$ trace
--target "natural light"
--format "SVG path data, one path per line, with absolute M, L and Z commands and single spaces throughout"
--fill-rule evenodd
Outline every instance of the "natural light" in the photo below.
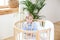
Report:
M 3 5 L 7 6 L 8 5 L 8 1 L 10 0 L 0 0 L 0 6 L 5 6 Z

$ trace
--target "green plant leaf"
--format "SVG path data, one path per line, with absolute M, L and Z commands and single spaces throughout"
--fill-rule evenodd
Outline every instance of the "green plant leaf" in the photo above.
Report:
M 22 4 L 24 4 L 26 6 L 23 10 L 27 9 L 30 13 L 31 14 L 33 15 L 34 19 L 39 19 L 40 16 L 38 14 L 41 9 L 45 6 L 45 2 L 44 4 L 45 0 L 36 0 L 36 3 L 34 5 L 31 1 L 27 0 L 25 1 L 23 1 Z M 35 12 L 36 8 L 38 10 L 39 11 Z

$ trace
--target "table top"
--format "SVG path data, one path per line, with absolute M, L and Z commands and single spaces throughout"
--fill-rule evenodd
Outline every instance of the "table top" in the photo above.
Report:
M 38 29 L 37 32 L 40 30 L 49 29 L 50 28 L 51 29 L 50 34 L 50 40 L 54 40 L 54 25 L 51 21 L 45 20 L 45 26 L 43 27 L 38 25 Z M 14 28 L 21 31 L 22 32 L 30 32 L 28 31 L 26 31 L 21 29 L 20 30 L 21 26 L 20 22 L 23 22 L 21 21 L 19 21 L 15 23 L 15 27 Z M 33 31 L 29 31 L 31 32 L 33 32 Z
M 37 26 L 39 30 L 51 28 L 54 28 L 54 26 L 52 22 L 47 20 L 45 20 L 45 23 L 43 27 L 42 25 L 41 27 L 40 22 L 36 22 L 38 25 Z M 15 28 L 16 26 L 19 30 L 21 28 L 22 24 L 21 22 L 23 21 L 19 21 L 15 23 Z

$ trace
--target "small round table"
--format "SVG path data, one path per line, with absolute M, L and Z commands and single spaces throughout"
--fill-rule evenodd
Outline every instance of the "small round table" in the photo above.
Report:
M 45 25 L 44 28 L 43 27 L 40 27 L 40 28 L 39 27 L 37 31 L 26 31 L 26 30 L 23 30 L 21 29 L 22 27 L 21 23 L 25 21 L 19 21 L 15 23 L 15 26 L 14 26 L 14 37 L 15 37 L 15 40 L 23 40 L 23 36 L 22 36 L 23 34 L 21 34 L 25 32 L 25 33 L 35 33 L 36 34 L 36 40 L 41 40 L 41 36 L 40 35 L 42 35 L 42 33 L 47 33 L 48 36 L 48 39 L 47 40 L 54 40 L 54 26 L 53 23 L 47 20 L 45 21 Z M 20 36 L 18 34 L 20 34 Z M 41 32 L 43 32 L 41 33 Z M 44 36 L 43 36 L 44 37 Z
M 21 39 L 19 35 L 19 39 L 16 39 L 18 34 L 23 35 L 19 33 L 35 33 L 36 35 L 36 40 L 39 40 L 38 30 L 36 31 L 32 31 L 22 30 L 21 28 L 21 24 L 20 23 L 24 21 L 19 21 L 15 23 L 14 32 L 14 34 L 15 40 L 23 40 L 23 36 L 21 36 Z M 18 23 L 20 27 L 17 26 Z

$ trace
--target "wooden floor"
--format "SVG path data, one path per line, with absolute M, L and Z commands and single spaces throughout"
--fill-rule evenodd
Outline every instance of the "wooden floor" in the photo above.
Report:
M 58 23 L 55 23 L 55 40 L 60 40 L 60 22 L 56 22 Z
M 53 40 L 60 40 L 60 22 L 58 22 L 54 24 L 55 26 L 55 37 L 54 35 L 55 39 Z M 14 40 L 14 37 L 9 37 L 11 38 L 3 39 L 6 40 Z
M 14 37 L 10 37 L 5 39 L 3 40 L 14 40 Z

